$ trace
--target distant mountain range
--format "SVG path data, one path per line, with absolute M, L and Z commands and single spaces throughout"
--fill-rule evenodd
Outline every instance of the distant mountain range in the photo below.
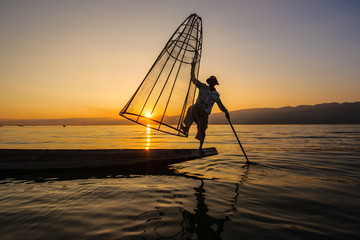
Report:
M 295 107 L 269 108 L 261 108 L 240 110 L 230 112 L 232 124 L 360 124 L 360 102 L 349 103 L 345 102 L 346 103 L 327 103 L 315 105 L 302 105 Z M 211 124 L 218 124 L 227 123 L 223 113 L 217 113 L 211 115 L 209 122 Z
M 360 124 L 360 102 L 346 103 L 327 103 L 315 105 L 302 105 L 295 107 L 269 108 L 260 108 L 239 110 L 230 112 L 232 124 Z M 76 118 L 54 119 L 0 119 L 0 125 L 16 125 L 20 126 L 29 125 L 116 125 L 135 124 L 125 119 L 124 119 L 119 116 L 119 118 Z M 223 112 L 210 115 L 209 124 L 228 124 Z

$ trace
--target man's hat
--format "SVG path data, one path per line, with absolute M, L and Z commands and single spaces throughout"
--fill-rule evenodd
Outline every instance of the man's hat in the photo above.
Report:
M 219 85 L 217 78 L 214 76 L 210 76 L 206 81 L 208 84 L 213 83 L 216 85 Z

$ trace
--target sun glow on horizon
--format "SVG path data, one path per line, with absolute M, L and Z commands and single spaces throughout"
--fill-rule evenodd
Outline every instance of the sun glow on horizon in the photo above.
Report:
M 275 108 L 287 106 L 310 105 L 334 102 L 355 102 L 360 100 L 359 62 L 360 36 L 359 30 L 360 16 L 360 5 L 355 1 L 346 1 L 345 5 L 323 1 L 306 1 L 300 4 L 296 1 L 277 2 L 263 1 L 230 1 L 225 4 L 207 4 L 206 0 L 194 1 L 191 6 L 180 1 L 167 1 L 167 12 L 155 4 L 150 4 L 146 1 L 105 1 L 101 4 L 97 1 L 88 1 L 84 9 L 82 1 L 0 1 L 0 53 L 0 119 L 49 119 L 117 117 L 119 112 L 134 94 L 167 41 L 169 36 L 188 15 L 189 11 L 198 13 L 204 21 L 203 26 L 206 33 L 199 71 L 199 80 L 203 82 L 211 75 L 217 76 L 220 84 L 217 89 L 226 108 L 231 111 L 253 108 Z M 163 115 L 150 107 L 144 109 L 140 116 L 147 125 Z M 216 104 L 212 113 L 221 112 Z M 166 113 L 170 115 L 171 106 Z M 144 35 L 149 37 L 144 42 Z M 220 42 L 224 48 L 219 49 Z

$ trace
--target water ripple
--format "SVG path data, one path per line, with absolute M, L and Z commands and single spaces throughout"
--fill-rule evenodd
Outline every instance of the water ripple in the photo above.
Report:
M 360 210 L 358 206 L 360 201 L 360 138 L 360 125 L 255 125 L 235 125 L 246 152 L 253 164 L 245 166 L 245 159 L 231 129 L 223 126 L 209 126 L 206 146 L 217 146 L 219 155 L 171 165 L 172 171 L 150 175 L 127 175 L 122 173 L 105 175 L 96 172 L 85 178 L 76 175 L 64 177 L 52 176 L 0 179 L 0 239 L 49 239 L 258 239 L 359 239 Z M 133 126 L 99 126 L 95 127 L 35 127 L 30 128 L 2 127 L 0 131 L 0 148 L 144 148 L 146 141 L 145 128 Z M 155 148 L 195 148 L 199 143 L 193 138 L 195 129 L 191 129 L 190 138 L 179 138 L 155 132 L 151 135 L 151 146 Z

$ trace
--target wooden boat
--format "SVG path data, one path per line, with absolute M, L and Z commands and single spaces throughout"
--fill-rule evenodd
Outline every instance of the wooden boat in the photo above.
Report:
M 0 171 L 15 170 L 50 170 L 73 169 L 84 169 L 105 168 L 122 169 L 149 168 L 163 167 L 172 164 L 204 157 L 218 154 L 216 148 L 205 148 L 202 153 L 197 149 L 151 149 L 147 150 L 143 149 L 46 149 L 0 149 Z

